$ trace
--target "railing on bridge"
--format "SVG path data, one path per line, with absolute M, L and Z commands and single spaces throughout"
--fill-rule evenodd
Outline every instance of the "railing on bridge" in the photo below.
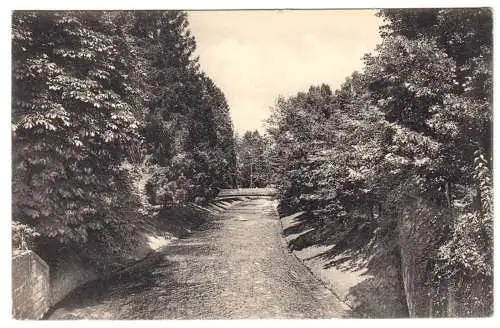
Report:
M 240 196 L 275 196 L 277 192 L 275 188 L 239 188 L 237 189 L 221 189 L 218 195 L 217 196 L 218 199 L 225 198 L 235 197 Z

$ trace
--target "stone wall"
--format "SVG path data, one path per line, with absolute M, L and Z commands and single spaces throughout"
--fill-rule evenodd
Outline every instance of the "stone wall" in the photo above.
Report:
M 41 319 L 51 306 L 50 299 L 50 275 L 48 266 L 38 255 L 31 251 L 24 251 L 13 254 L 12 261 L 12 277 L 13 317 L 16 319 Z
M 27 319 L 34 320 L 43 318 L 51 306 L 55 305 L 73 290 L 79 286 L 98 277 L 97 273 L 83 265 L 76 255 L 69 252 L 65 258 L 60 260 L 56 265 L 49 269 L 49 267 L 45 261 L 35 253 L 31 251 L 19 251 L 13 254 L 12 261 L 12 281 L 13 317 L 16 319 Z

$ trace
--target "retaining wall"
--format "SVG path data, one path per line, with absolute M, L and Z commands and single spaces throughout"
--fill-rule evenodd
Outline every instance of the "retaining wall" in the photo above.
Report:
M 12 279 L 13 317 L 16 319 L 41 319 L 51 306 L 50 293 L 50 275 L 48 265 L 38 255 L 31 251 L 24 251 L 13 255 L 12 260 Z

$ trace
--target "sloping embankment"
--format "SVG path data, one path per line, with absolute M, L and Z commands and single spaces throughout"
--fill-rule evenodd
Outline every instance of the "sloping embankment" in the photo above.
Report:
M 289 249 L 300 260 L 343 301 L 360 317 L 377 318 L 416 317 L 482 317 L 491 316 L 493 312 L 493 296 L 491 292 L 491 284 L 487 279 L 461 280 L 443 279 L 437 284 L 431 280 L 432 251 L 436 241 L 431 240 L 435 222 L 425 218 L 433 215 L 433 211 L 419 211 L 420 220 L 415 220 L 414 208 L 422 208 L 422 206 L 406 206 L 404 214 L 394 226 L 378 232 L 368 223 L 353 222 L 350 226 L 333 227 L 318 220 L 313 219 L 302 212 L 297 213 L 281 218 L 283 234 Z
M 185 237 L 209 220 L 213 216 L 242 201 L 245 197 L 236 197 L 219 201 L 215 201 L 205 206 L 201 206 L 194 204 L 188 204 L 184 206 L 160 211 L 156 217 L 152 219 L 152 223 L 143 226 L 136 232 L 139 236 L 134 244 L 130 245 L 124 239 L 123 252 L 123 260 L 119 263 L 113 263 L 112 269 L 104 272 L 98 272 L 94 270 L 74 256 L 62 257 L 59 262 L 66 265 L 53 269 L 51 275 L 51 285 L 57 288 L 58 294 L 52 293 L 52 306 L 60 301 L 74 289 L 92 280 L 106 278 L 119 274 L 132 271 L 144 265 L 148 265 L 157 260 L 155 255 L 161 249 L 176 240 Z M 59 287 L 63 281 L 63 288 Z
M 204 207 L 192 204 L 181 207 L 160 211 L 157 216 L 137 227 L 130 236 L 130 240 L 123 240 L 122 250 L 120 258 L 102 259 L 104 270 L 98 270 L 91 264 L 85 261 L 74 251 L 70 249 L 60 250 L 56 253 L 50 253 L 48 270 L 44 277 L 28 266 L 19 266 L 17 274 L 27 281 L 47 280 L 47 288 L 28 287 L 35 290 L 13 298 L 16 319 L 38 319 L 44 314 L 50 312 L 50 308 L 60 302 L 70 293 L 77 288 L 87 283 L 105 279 L 138 269 L 159 259 L 158 251 L 177 239 L 185 237 L 204 223 L 209 221 L 212 216 L 224 211 L 228 208 L 244 199 L 244 197 L 236 197 L 211 203 Z M 23 315 L 38 303 L 40 299 L 46 300 L 46 304 L 37 315 Z M 102 245 L 95 245 L 88 243 L 87 251 L 97 257 L 102 254 Z M 28 297 L 24 295 L 34 295 L 37 297 Z M 45 263 L 44 259 L 40 258 L 41 262 Z M 20 286 L 27 285 L 20 282 Z M 15 264 L 13 260 L 13 269 Z
M 331 242 L 317 242 L 322 237 L 318 227 L 313 224 L 308 224 L 303 212 L 299 212 L 280 219 L 283 230 L 283 236 L 291 252 L 319 279 L 325 283 L 336 296 L 352 309 L 352 313 L 355 317 L 380 318 L 407 317 L 407 312 L 399 283 L 397 268 L 390 263 L 373 267 L 373 258 L 366 258 L 349 249 L 339 253 L 334 251 L 338 245 Z

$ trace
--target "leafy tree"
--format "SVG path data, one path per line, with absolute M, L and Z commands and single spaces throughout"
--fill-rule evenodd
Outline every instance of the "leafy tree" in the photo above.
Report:
M 123 63 L 115 41 L 110 17 L 107 13 L 73 12 L 15 12 L 13 16 L 13 89 L 12 99 L 13 149 L 13 212 L 14 220 L 32 226 L 45 237 L 57 238 L 60 242 L 85 241 L 90 231 L 103 229 L 108 224 L 119 221 L 114 210 L 120 173 L 119 164 L 127 155 L 128 146 L 138 141 L 138 124 L 131 107 L 120 95 L 126 86 L 125 76 L 129 68 Z
M 176 185 L 180 192 L 187 195 L 186 201 L 193 200 L 197 197 L 210 198 L 217 194 L 217 188 L 233 185 L 235 163 L 234 144 L 228 106 L 223 94 L 211 80 L 199 70 L 198 58 L 193 58 L 195 41 L 189 30 L 186 13 L 173 11 L 146 11 L 133 13 L 136 17 L 130 33 L 136 38 L 139 54 L 144 65 L 136 75 L 145 90 L 145 116 L 146 124 L 144 129 L 145 145 L 152 154 L 152 162 L 164 168 L 159 170 L 150 186 L 151 197 L 156 199 L 155 193 L 165 194 L 167 184 Z
M 248 188 L 265 187 L 271 184 L 271 169 L 269 163 L 269 145 L 266 136 L 261 136 L 259 132 L 257 130 L 245 132 L 242 137 L 237 139 L 238 181 L 238 186 Z
M 281 194 L 281 208 L 288 211 L 306 211 L 308 220 L 315 225 L 316 242 L 321 239 L 336 243 L 335 251 L 362 245 L 369 252 L 375 246 L 379 255 L 395 259 L 415 249 L 428 255 L 413 268 L 420 286 L 434 284 L 438 289 L 445 285 L 463 286 L 460 298 L 463 315 L 486 314 L 491 311 L 492 269 L 491 155 L 492 109 L 492 15 L 489 9 L 450 9 L 396 10 L 390 9 L 379 12 L 387 24 L 381 28 L 382 41 L 374 54 L 365 56 L 365 67 L 362 73 L 355 72 L 334 95 L 329 95 L 325 87 L 315 88 L 287 99 L 279 98 L 273 112 L 268 131 L 273 139 L 276 158 L 274 170 L 279 174 L 278 184 Z M 414 234 L 404 234 L 410 225 Z
M 217 194 L 217 188 L 234 185 L 235 155 L 233 133 L 227 104 L 222 92 L 199 68 L 198 61 L 193 55 L 196 44 L 189 30 L 186 12 L 175 11 L 54 11 L 38 12 L 18 11 L 13 14 L 12 32 L 13 66 L 12 78 L 13 174 L 13 213 L 16 245 L 25 240 L 42 246 L 70 244 L 102 266 L 109 264 L 106 251 L 119 255 L 122 247 L 131 242 L 133 234 L 143 215 L 150 217 L 158 212 L 158 207 L 175 206 L 201 198 L 206 201 Z M 104 249 L 98 257 L 94 250 L 99 248 Z
M 417 95 L 425 92 L 435 97 L 428 99 L 422 108 L 426 108 L 427 114 L 419 116 L 437 147 L 433 156 L 426 156 L 415 160 L 422 168 L 426 168 L 427 190 L 440 190 L 447 200 L 449 207 L 453 210 L 455 218 L 450 227 L 451 238 L 443 246 L 440 253 L 441 263 L 440 275 L 455 276 L 459 279 L 478 275 L 485 279 L 491 278 L 492 243 L 492 226 L 490 200 L 492 151 L 491 146 L 492 110 L 492 17 L 490 9 L 437 9 L 416 11 L 400 10 L 385 10 L 380 13 L 389 23 L 383 30 L 387 34 L 397 35 L 408 43 L 420 43 L 420 49 L 426 51 L 418 56 L 424 62 L 426 66 L 435 61 L 433 70 L 428 66 L 428 72 L 433 71 L 434 78 L 417 76 L 423 71 L 415 69 L 410 79 L 419 79 L 427 85 L 416 87 L 412 94 Z M 385 62 L 393 64 L 399 56 Z M 424 48 L 433 44 L 434 50 Z M 404 97 L 400 101 L 408 101 L 408 97 Z M 412 83 L 408 78 L 403 83 Z M 438 66 L 448 68 L 439 70 Z M 428 87 L 436 89 L 433 93 Z
M 304 199 L 312 186 L 311 177 L 307 172 L 308 168 L 307 157 L 333 141 L 332 127 L 324 123 L 326 118 L 330 116 L 333 110 L 333 96 L 330 89 L 326 84 L 318 87 L 311 87 L 307 93 L 302 92 L 289 99 L 279 98 L 274 107 L 271 117 L 268 122 L 268 132 L 276 146 L 274 157 L 275 171 L 282 178 L 278 182 L 278 188 L 282 196 L 282 208 L 307 208 Z

